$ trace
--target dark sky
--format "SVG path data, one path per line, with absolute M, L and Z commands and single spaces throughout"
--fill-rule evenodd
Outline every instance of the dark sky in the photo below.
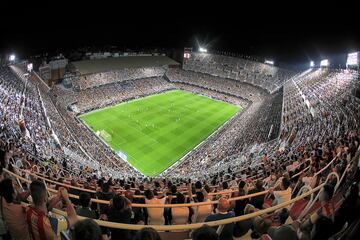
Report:
M 87 45 L 99 46 L 104 45 L 115 45 L 132 48 L 141 47 L 148 48 L 155 47 L 180 48 L 201 44 L 211 48 L 232 52 L 245 53 L 271 58 L 275 60 L 289 63 L 306 62 L 311 59 L 316 60 L 329 56 L 348 52 L 360 49 L 359 26 L 359 10 L 355 5 L 349 4 L 345 5 L 345 1 L 335 4 L 328 2 L 322 5 L 304 1 L 299 2 L 293 1 L 287 5 L 283 3 L 275 4 L 266 4 L 256 1 L 253 5 L 240 2 L 236 5 L 231 2 L 206 2 L 202 5 L 177 1 L 167 1 L 156 5 L 134 2 L 130 5 L 117 1 L 117 4 L 105 1 L 83 2 L 74 1 L 70 2 L 58 1 L 48 1 L 48 3 L 32 4 L 16 6 L 16 11 L 9 11 L 1 17 L 6 20 L 2 27 L 2 35 L 0 39 L 0 52 L 6 52 L 13 51 L 20 54 L 32 54 L 50 51 L 61 51 Z

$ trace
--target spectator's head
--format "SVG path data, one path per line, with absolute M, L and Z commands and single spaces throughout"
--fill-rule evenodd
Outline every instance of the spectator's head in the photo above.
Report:
M 249 214 L 255 212 L 255 210 L 256 210 L 254 206 L 250 204 L 247 204 L 244 209 L 244 214 Z
M 199 181 L 198 180 L 195 184 L 195 188 L 198 189 L 202 189 L 202 183 Z
M 246 182 L 242 180 L 239 182 L 239 189 L 244 189 L 246 184 Z
M 122 211 L 126 210 L 129 206 L 128 200 L 123 196 L 119 195 L 115 195 L 112 200 L 112 207 L 117 210 Z
M 334 225 L 331 219 L 321 215 L 316 221 L 311 231 L 311 239 L 328 239 L 331 235 L 332 237 L 333 233 L 332 229 L 334 229 Z
M 294 228 L 290 225 L 284 225 L 284 226 L 273 230 L 269 229 L 269 234 L 273 240 L 284 240 L 282 239 L 291 240 L 298 240 L 298 237 L 296 232 Z
M 185 203 L 185 198 L 183 194 L 181 193 L 177 193 L 176 197 L 177 195 L 176 202 L 179 204 Z
M 284 208 L 280 210 L 276 213 L 276 215 L 279 220 L 280 224 L 285 224 L 285 223 L 289 216 L 289 212 L 288 209 Z
M 290 182 L 287 178 L 283 177 L 282 180 L 282 186 L 283 190 L 287 190 L 290 185 Z
M 334 191 L 334 187 L 330 184 L 325 184 L 320 192 L 319 196 L 319 200 L 322 202 L 326 202 L 330 200 L 332 198 Z
M 207 225 L 203 225 L 203 226 L 193 231 L 192 236 L 192 240 L 218 240 L 219 238 L 217 232 L 216 234 L 216 230 L 211 227 L 210 227 Z
M 13 186 L 12 180 L 9 178 L 5 178 L 7 179 L 2 180 L 0 184 L 0 196 L 4 197 L 7 203 L 12 203 L 14 198 L 14 194 L 15 192 Z
M 91 198 L 89 194 L 84 192 L 83 192 L 81 193 L 80 193 L 79 197 L 79 201 L 81 205 L 83 208 L 87 208 L 89 207 Z
M 223 189 L 228 189 L 228 183 L 227 182 L 223 182 L 222 185 Z
M 261 180 L 257 180 L 255 185 L 257 189 L 261 189 L 263 186 L 263 181 Z
M 177 190 L 177 186 L 176 185 L 172 185 L 170 189 L 172 194 L 176 194 Z
M 217 207 L 219 212 L 227 212 L 230 206 L 229 201 L 225 198 L 220 198 L 218 202 L 218 207 Z
M 157 231 L 154 229 L 150 227 L 147 227 L 143 228 L 139 231 L 136 234 L 134 240 L 161 240 L 161 238 Z
M 254 228 L 255 232 L 257 232 L 261 236 L 262 234 L 266 234 L 272 223 L 267 220 L 260 217 L 258 217 L 254 219 Z
M 152 190 L 148 189 L 146 190 L 145 190 L 144 194 L 147 199 L 149 199 L 149 200 L 154 198 L 154 194 Z
M 125 190 L 130 190 L 130 185 L 128 184 L 125 185 Z
M 72 235 L 72 239 L 75 240 L 102 240 L 102 235 L 101 230 L 97 223 L 94 220 L 90 219 L 84 219 L 86 220 L 79 221 L 74 225 L 74 229 Z
M 47 203 L 47 195 L 46 188 L 43 182 L 36 180 L 30 184 L 30 190 L 32 199 L 35 206 L 40 206 Z

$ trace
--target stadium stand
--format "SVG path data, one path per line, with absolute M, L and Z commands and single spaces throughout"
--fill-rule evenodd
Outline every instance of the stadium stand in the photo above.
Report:
M 298 73 L 242 59 L 208 54 L 196 55 L 180 69 L 145 68 L 118 70 L 95 74 L 79 80 L 80 92 L 58 86 L 48 89 L 36 74 L 25 76 L 25 70 L 18 66 L 0 67 L 0 164 L 0 193 L 2 206 L 0 228 L 2 237 L 9 236 L 13 239 L 55 239 L 61 236 L 76 239 L 76 233 L 82 229 L 97 232 L 104 239 L 135 239 L 143 234 L 153 234 L 162 239 L 195 239 L 202 234 L 211 234 L 222 239 L 256 239 L 262 237 L 274 239 L 337 239 L 354 237 L 358 231 L 359 215 L 349 213 L 359 213 L 359 157 L 360 153 L 359 140 L 360 101 L 352 92 L 359 87 L 359 71 L 350 70 L 319 68 Z M 239 105 L 245 108 L 196 148 L 157 178 L 145 177 L 116 154 L 99 138 L 78 120 L 78 114 L 170 89 L 182 89 Z M 76 106 L 77 112 L 69 110 L 69 106 Z M 93 216 L 94 221 L 82 220 Z M 56 230 L 51 223 L 57 223 Z
M 250 83 L 272 92 L 281 87 L 286 79 L 291 78 L 295 73 L 291 71 L 284 69 L 257 62 L 244 59 L 214 54 L 200 53 L 192 53 L 190 58 L 185 60 L 183 68 L 186 70 L 197 72 L 206 73 L 217 77 L 233 79 L 239 81 Z

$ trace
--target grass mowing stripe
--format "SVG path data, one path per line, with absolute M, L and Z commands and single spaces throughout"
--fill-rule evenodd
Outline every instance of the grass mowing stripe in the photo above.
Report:
M 156 176 L 165 170 L 206 138 L 240 110 L 240 107 L 216 100 L 203 96 L 180 90 L 174 90 L 123 103 L 85 114 L 79 117 L 95 132 L 100 130 L 104 130 L 111 135 L 111 140 L 106 142 L 116 151 L 123 150 L 128 156 L 128 161 L 136 168 L 144 174 L 148 176 Z

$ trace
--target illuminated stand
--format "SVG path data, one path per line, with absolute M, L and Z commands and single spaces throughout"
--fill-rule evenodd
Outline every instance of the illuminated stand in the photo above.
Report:
M 320 67 L 325 68 L 323 67 L 328 67 L 329 66 L 329 62 L 328 59 L 323 59 L 325 60 L 321 60 L 320 65 Z
M 352 52 L 354 53 L 349 53 L 347 57 L 346 68 L 360 69 L 359 68 L 359 52 Z
M 265 60 L 265 64 L 274 65 L 274 61 L 272 60 Z
M 207 53 L 207 49 L 203 48 L 204 47 L 199 47 L 199 52 L 203 53 Z

